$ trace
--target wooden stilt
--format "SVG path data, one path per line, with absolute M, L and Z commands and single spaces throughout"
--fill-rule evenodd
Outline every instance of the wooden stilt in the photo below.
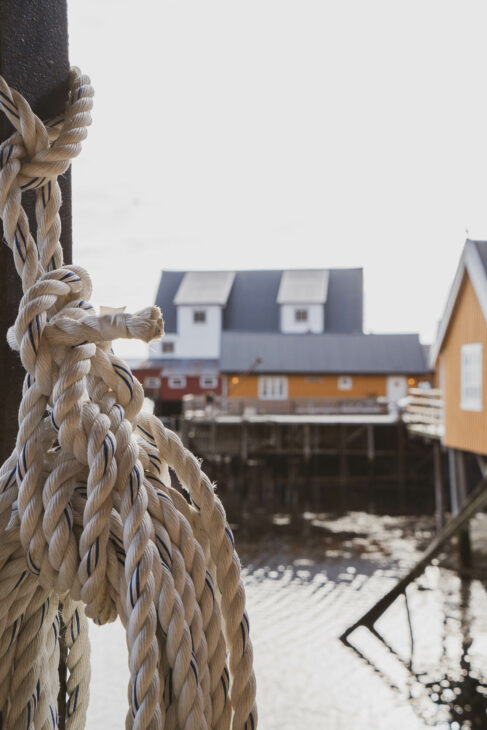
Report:
M 375 458 L 375 439 L 374 428 L 373 424 L 367 424 L 366 428 L 367 432 L 367 458 L 369 462 L 373 462 Z
M 303 442 L 304 458 L 306 462 L 309 461 L 311 454 L 311 449 L 310 428 L 310 424 L 305 424 L 304 427 Z
M 413 568 L 382 598 L 357 621 L 343 632 L 340 638 L 343 642 L 347 643 L 349 635 L 360 626 L 364 626 L 372 630 L 376 622 L 399 595 L 403 594 L 409 584 L 420 575 L 431 561 L 442 549 L 445 543 L 458 533 L 473 516 L 487 504 L 487 479 L 483 478 L 466 500 L 456 516 L 452 517 L 437 537 L 433 541 Z
M 404 426 L 402 422 L 398 420 L 397 427 L 397 436 L 398 450 L 397 477 L 399 485 L 399 494 L 401 510 L 404 511 L 406 502 L 405 487 L 406 480 L 405 475 L 405 437 Z
M 441 447 L 439 442 L 435 441 L 433 448 L 434 470 L 435 503 L 436 531 L 438 535 L 444 525 L 444 504 L 443 479 L 441 457 Z
M 246 463 L 248 458 L 248 425 L 246 422 L 242 422 L 241 433 L 241 458 L 244 463 Z
M 455 450 L 449 447 L 448 452 L 449 478 L 449 484 L 451 508 L 451 513 L 453 517 L 459 512 L 459 507 L 457 477 L 457 465 L 456 461 Z
M 461 567 L 471 567 L 472 557 L 470 538 L 469 524 L 468 521 L 458 534 L 458 554 L 459 562 Z M 465 502 L 467 498 L 467 481 L 465 465 L 465 456 L 463 451 L 457 450 L 456 455 L 457 473 L 458 497 L 459 505 L 462 506 Z

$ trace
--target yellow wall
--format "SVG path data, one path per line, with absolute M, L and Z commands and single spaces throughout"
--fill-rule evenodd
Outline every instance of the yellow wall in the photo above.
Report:
M 459 293 L 437 364 L 438 384 L 444 388 L 445 413 L 445 445 L 476 453 L 487 454 L 487 424 L 486 420 L 487 408 L 487 325 L 469 277 L 465 275 Z M 462 344 L 481 343 L 483 347 L 482 380 L 483 390 L 483 408 L 482 412 L 463 411 L 460 406 L 461 392 L 461 374 L 460 370 L 461 360 L 460 352 Z
M 303 375 L 288 375 L 288 399 L 301 398 L 356 398 L 386 396 L 387 375 L 352 375 L 352 390 L 338 390 L 338 375 L 313 376 Z M 228 375 L 227 380 L 228 394 L 229 398 L 258 398 L 258 375 L 240 376 L 238 384 L 232 383 L 232 378 L 237 376 Z

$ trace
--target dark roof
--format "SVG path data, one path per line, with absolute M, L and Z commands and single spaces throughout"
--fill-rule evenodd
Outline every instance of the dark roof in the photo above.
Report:
M 282 270 L 263 270 L 259 271 L 238 271 L 223 315 L 223 331 L 264 332 L 279 332 L 279 306 L 277 302 L 277 296 L 282 274 Z
M 168 359 L 170 358 L 148 359 L 143 365 L 143 369 L 159 369 L 163 375 L 184 375 L 188 376 L 206 374 L 218 374 L 220 371 L 219 361 L 214 359 L 188 359 L 178 358 Z
M 471 241 L 475 246 L 477 250 L 485 270 L 487 272 L 487 241 Z
M 223 330 L 234 332 L 279 332 L 279 306 L 277 298 L 283 270 L 256 270 L 254 271 L 237 271 L 226 306 L 223 311 Z M 361 269 L 329 269 L 329 277 L 327 301 L 325 307 L 325 331 L 330 332 L 362 332 L 363 324 L 363 273 Z M 163 311 L 165 333 L 175 333 L 177 325 L 176 308 L 174 298 L 186 271 L 163 271 L 156 298 L 156 303 Z
M 382 374 L 426 374 L 428 370 L 424 352 L 417 334 L 366 335 L 362 334 L 324 334 L 320 335 L 304 334 L 276 334 L 224 333 L 222 338 L 221 371 L 242 373 L 249 371 L 264 373 L 332 373 L 343 374 L 347 373 Z M 259 357 L 263 361 L 257 367 L 251 368 Z
M 177 329 L 177 309 L 174 303 L 174 299 L 185 273 L 184 271 L 162 271 L 155 302 L 160 308 L 163 314 L 164 324 L 164 329 L 165 333 L 176 333 Z
M 434 367 L 448 332 L 457 301 L 465 276 L 469 277 L 485 320 L 487 321 L 487 242 L 467 239 L 465 243 L 455 275 L 438 328 L 437 335 L 431 350 L 430 359 L 432 367 Z

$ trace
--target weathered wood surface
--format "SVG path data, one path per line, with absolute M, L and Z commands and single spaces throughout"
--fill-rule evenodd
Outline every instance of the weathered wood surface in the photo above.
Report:
M 0 0 L 0 72 L 9 84 L 23 94 L 40 117 L 45 119 L 56 115 L 63 111 L 67 93 L 69 72 L 66 0 Z M 0 460 L 4 461 L 14 447 L 17 428 L 17 413 L 20 400 L 23 372 L 18 355 L 10 350 L 6 341 L 6 332 L 15 319 L 21 294 L 20 280 L 14 268 L 12 252 L 3 243 L 0 247 L 0 291 L 1 295 L 0 318 Z M 64 201 L 61 216 L 63 231 L 62 238 L 65 260 L 71 262 L 71 219 L 70 176 L 68 172 L 60 181 Z M 5 117 L 0 115 L 0 139 L 4 140 L 13 131 Z M 34 221 L 34 194 L 30 193 L 25 206 L 30 220 Z
M 0 0 L 0 73 L 10 86 L 21 92 L 41 119 L 57 116 L 63 111 L 68 89 L 69 67 L 67 17 L 67 0 Z M 17 428 L 17 415 L 21 394 L 24 373 L 17 353 L 11 351 L 6 340 L 6 332 L 15 320 L 22 292 L 19 278 L 15 270 L 11 251 L 2 243 L 0 249 L 0 459 L 4 461 L 11 452 L 15 443 Z M 66 263 L 72 261 L 71 214 L 71 179 L 69 171 L 60 180 L 63 203 L 61 211 L 62 233 L 61 242 Z M 60 730 L 65 728 L 66 664 L 61 660 L 60 669 L 60 679 L 61 685 L 58 706 Z M 33 229 L 35 220 L 34 207 L 34 193 L 30 192 L 24 199 L 24 205 Z M 0 141 L 6 139 L 13 130 L 2 114 L 0 120 Z M 65 655 L 65 647 L 61 641 L 61 655 Z M 1 239 L 4 232 L 0 229 Z

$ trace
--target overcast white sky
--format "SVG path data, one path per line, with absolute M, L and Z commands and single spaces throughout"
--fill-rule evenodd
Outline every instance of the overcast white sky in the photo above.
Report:
M 168 1 L 160 0 L 70 0 L 70 60 L 90 75 L 96 91 L 94 121 L 80 158 L 73 164 L 75 260 L 94 274 L 94 303 L 137 309 L 152 303 L 161 268 L 365 267 L 365 329 L 376 332 L 419 331 L 424 342 L 431 342 L 468 231 L 471 238 L 487 238 L 487 3 L 441 0 L 322 0 Z M 145 353 L 144 346 L 118 348 L 126 357 Z

